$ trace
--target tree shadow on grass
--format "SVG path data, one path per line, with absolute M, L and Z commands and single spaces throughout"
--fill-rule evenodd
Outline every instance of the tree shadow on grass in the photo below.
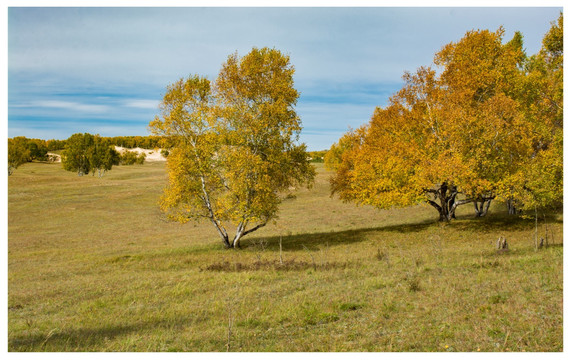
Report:
M 162 320 L 158 320 L 140 322 L 124 325 L 109 325 L 98 327 L 85 327 L 74 329 L 56 329 L 47 333 L 45 332 L 9 337 L 8 342 L 8 348 L 10 352 L 31 351 L 54 351 L 58 352 L 63 351 L 106 351 L 103 347 L 105 343 L 118 337 L 132 333 L 141 335 L 150 331 L 161 329 L 171 331 L 181 329 L 195 320 L 188 316 L 178 316 L 175 318 L 166 318 Z M 120 351 L 124 351 L 129 349 L 115 349 Z M 221 340 L 221 349 L 223 349 L 223 344 Z M 140 351 L 144 349 L 137 349 Z
M 367 235 L 377 232 L 412 233 L 423 231 L 432 226 L 439 225 L 436 221 L 430 220 L 417 223 L 409 224 L 390 225 L 386 226 L 354 229 L 339 231 L 299 234 L 279 236 L 263 237 L 253 237 L 243 243 L 243 247 L 254 247 L 263 242 L 265 244 L 265 248 L 273 250 L 279 250 L 279 243 L 282 242 L 282 251 L 297 251 L 305 249 L 315 249 L 322 245 L 332 246 L 362 242 L 367 239 Z
M 535 215 L 530 213 L 523 214 L 525 217 L 510 215 L 503 213 L 493 213 L 483 217 L 476 218 L 472 215 L 464 215 L 460 216 L 454 221 L 450 222 L 449 226 L 454 229 L 461 231 L 479 232 L 477 231 L 488 232 L 515 231 L 532 231 L 535 227 Z M 547 225 L 562 224 L 562 220 L 558 219 L 557 214 L 546 214 L 544 219 L 542 214 L 538 219 L 538 227 Z
M 244 247 L 254 247 L 263 242 L 266 249 L 279 250 L 279 243 L 282 242 L 282 251 L 298 251 L 306 248 L 312 250 L 324 245 L 331 246 L 356 243 L 366 240 L 368 235 L 377 232 L 388 232 L 406 234 L 416 233 L 426 230 L 430 227 L 442 227 L 454 231 L 460 231 L 468 233 L 487 233 L 491 232 L 500 233 L 504 231 L 533 231 L 535 226 L 535 218 L 531 218 L 531 214 L 527 214 L 527 218 L 499 213 L 491 213 L 484 217 L 476 218 L 472 215 L 462 215 L 448 223 L 440 223 L 435 218 L 415 223 L 393 225 L 345 230 L 337 232 L 333 231 L 329 232 L 311 233 L 265 237 L 253 237 L 242 243 Z M 558 219 L 556 214 L 545 214 L 545 222 L 542 216 L 538 221 L 538 226 L 561 224 L 562 220 Z

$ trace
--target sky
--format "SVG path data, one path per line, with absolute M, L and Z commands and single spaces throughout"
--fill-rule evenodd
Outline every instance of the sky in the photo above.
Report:
M 46 139 L 65 139 L 78 131 L 106 136 L 149 135 L 148 124 L 159 112 L 158 107 L 167 85 L 194 73 L 215 80 L 222 64 L 230 54 L 246 55 L 254 46 L 275 48 L 288 55 L 295 69 L 294 86 L 301 93 L 296 108 L 304 126 L 299 139 L 312 151 L 327 149 L 350 128 L 356 128 L 368 122 L 376 106 L 385 106 L 390 96 L 403 86 L 402 76 L 405 71 L 414 72 L 419 66 L 431 66 L 435 55 L 445 44 L 460 40 L 467 31 L 481 29 L 497 30 L 502 25 L 506 31 L 504 40 L 509 41 L 516 30 L 522 32 L 527 55 L 539 52 L 542 38 L 559 14 L 561 7 L 484 7 L 472 8 L 430 7 L 332 7 L 224 7 L 64 8 L 8 7 L 8 137 L 21 136 Z

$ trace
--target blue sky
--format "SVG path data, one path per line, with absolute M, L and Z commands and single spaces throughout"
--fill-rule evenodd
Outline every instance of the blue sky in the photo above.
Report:
M 28 8 L 8 8 L 8 137 L 23 136 L 47 139 L 64 139 L 77 132 L 97 133 L 106 136 L 131 135 L 148 135 L 147 125 L 158 113 L 158 105 L 168 84 L 191 74 L 199 74 L 214 80 L 227 56 L 236 51 L 243 56 L 254 47 L 274 47 L 289 55 L 296 69 L 295 86 L 301 94 L 296 108 L 304 127 L 300 137 L 310 150 L 328 149 L 349 127 L 355 128 L 368 121 L 376 106 L 385 106 L 389 97 L 402 86 L 402 73 L 432 64 L 434 54 L 445 44 L 459 40 L 468 30 L 506 28 L 506 41 L 517 31 L 522 31 L 528 55 L 538 52 L 543 36 L 562 8 L 445 8 L 393 8 L 387 7 L 361 8 L 244 8 Z

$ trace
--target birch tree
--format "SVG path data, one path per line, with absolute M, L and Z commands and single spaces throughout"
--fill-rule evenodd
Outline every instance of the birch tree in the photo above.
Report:
M 293 186 L 311 185 L 316 170 L 309 164 L 305 144 L 297 144 L 301 127 L 301 121 L 294 109 L 299 94 L 293 86 L 294 69 L 287 56 L 275 49 L 255 48 L 241 59 L 237 54 L 230 55 L 223 66 L 214 84 L 204 77 L 195 75 L 178 81 L 168 87 L 161 106 L 161 116 L 157 116 L 149 127 L 154 134 L 167 137 L 172 146 L 167 161 L 169 180 L 159 205 L 170 219 L 182 222 L 204 219 L 211 222 L 227 248 L 238 248 L 243 237 L 267 225 L 270 220 L 275 219 L 284 191 Z M 230 228 L 236 229 L 231 235 Z

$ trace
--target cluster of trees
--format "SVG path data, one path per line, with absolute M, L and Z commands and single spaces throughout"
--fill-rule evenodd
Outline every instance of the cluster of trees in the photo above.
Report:
M 76 133 L 66 140 L 57 140 L 29 139 L 25 137 L 8 138 L 8 174 L 11 175 L 17 167 L 27 162 L 49 160 L 47 152 L 52 151 L 66 150 L 68 154 L 67 159 L 67 167 L 64 163 L 67 170 L 78 171 L 79 175 L 87 174 L 92 170 L 97 171 L 101 176 L 114 165 L 120 164 L 124 165 L 143 164 L 146 157 L 145 153 L 139 154 L 127 151 L 119 155 L 117 164 L 113 163 L 116 155 L 108 154 L 108 164 L 102 166 L 97 159 L 102 155 L 93 155 L 95 150 L 100 151 L 108 146 L 119 146 L 127 148 L 141 147 L 147 149 L 151 149 L 169 145 L 165 138 L 158 136 L 130 136 L 102 137 L 98 135 L 80 134 L 84 137 L 83 144 L 79 145 L 79 137 Z M 168 150 L 164 149 L 162 153 L 164 157 L 168 156 Z M 92 158 L 92 163 L 86 160 Z
M 231 55 L 223 65 L 216 80 L 212 84 L 208 79 L 196 75 L 177 81 L 168 87 L 161 105 L 161 115 L 149 124 L 153 134 L 165 137 L 173 146 L 169 150 L 167 165 L 169 176 L 168 185 L 161 199 L 161 207 L 170 219 L 186 222 L 192 219 L 207 219 L 213 224 L 226 247 L 238 248 L 242 237 L 264 226 L 277 215 L 277 210 L 283 195 L 291 186 L 311 185 L 315 172 L 308 160 L 305 144 L 296 145 L 302 124 L 294 109 L 299 95 L 293 84 L 294 69 L 287 56 L 275 49 L 263 48 L 253 48 L 248 54 L 241 58 L 236 54 Z M 235 237 L 229 238 L 228 222 L 236 228 Z
M 35 161 L 44 161 L 48 159 L 47 155 L 48 149 L 44 140 L 36 139 L 29 139 L 25 137 L 8 138 L 8 174 L 11 175 L 17 167 L 27 162 Z
M 504 29 L 493 32 L 486 30 L 468 32 L 460 41 L 446 45 L 436 54 L 434 62 L 438 68 L 422 67 L 414 73 L 404 73 L 404 87 L 390 98 L 389 104 L 384 108 L 376 108 L 369 123 L 344 135 L 325 155 L 326 166 L 336 171 L 331 180 L 332 190 L 344 200 L 386 208 L 396 206 L 406 206 L 426 201 L 438 211 L 441 220 L 452 220 L 459 205 L 473 203 L 477 217 L 485 215 L 492 199 L 506 201 L 511 213 L 517 209 L 534 209 L 560 205 L 562 201 L 563 149 L 563 17 L 562 13 L 544 38 L 542 47 L 538 54 L 529 57 L 524 53 L 522 36 L 518 31 L 510 41 L 503 43 Z
M 94 135 L 87 133 L 76 133 L 67 139 L 65 148 L 62 154 L 62 160 L 63 168 L 68 171 L 76 171 L 79 176 L 88 175 L 91 171 L 94 176 L 97 171 L 99 177 L 102 177 L 106 171 L 111 170 L 113 165 L 118 165 L 120 161 L 120 154 L 114 148 L 108 139 L 103 138 L 98 135 Z
M 109 138 L 99 136 L 86 133 L 76 133 L 66 140 L 66 146 L 62 154 L 62 163 L 65 170 L 72 171 L 77 171 L 78 176 L 86 175 L 92 172 L 94 176 L 96 172 L 100 178 L 105 174 L 105 172 L 111 170 L 113 165 L 123 165 L 144 164 L 146 153 L 139 154 L 133 151 L 125 151 L 121 154 L 115 150 L 115 146 Z

